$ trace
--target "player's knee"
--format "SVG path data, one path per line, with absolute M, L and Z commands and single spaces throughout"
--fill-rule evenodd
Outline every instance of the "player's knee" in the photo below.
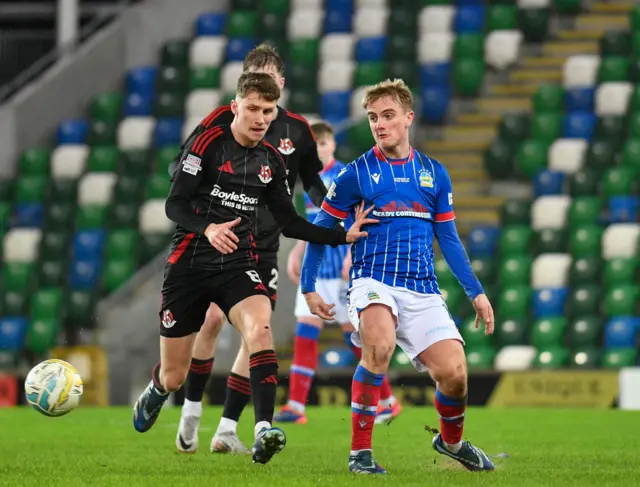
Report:
M 454 397 L 461 397 L 466 394 L 467 384 L 467 373 L 465 364 L 462 362 L 457 362 L 442 368 L 439 372 L 440 377 L 435 379 L 440 385 L 441 389 L 446 389 L 445 393 Z
M 180 389 L 186 379 L 187 371 L 183 371 L 176 369 L 161 370 L 161 379 L 162 385 L 166 391 L 170 392 L 174 392 Z
M 203 324 L 200 330 L 200 333 L 205 339 L 212 340 L 216 339 L 220 332 L 224 324 L 225 318 L 221 311 L 219 314 L 215 314 L 209 315 L 208 313 Z
M 374 345 L 367 345 L 363 350 L 363 360 L 368 364 L 370 364 L 377 369 L 387 367 L 395 350 L 395 344 L 389 343 L 377 343 Z
M 269 321 L 257 320 L 249 328 L 245 340 L 249 349 L 268 349 L 272 347 L 272 336 Z

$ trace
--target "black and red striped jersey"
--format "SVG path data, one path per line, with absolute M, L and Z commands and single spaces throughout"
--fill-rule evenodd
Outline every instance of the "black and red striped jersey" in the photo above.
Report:
M 344 234 L 317 227 L 297 215 L 292 202 L 284 162 L 277 149 L 265 140 L 250 148 L 240 145 L 235 139 L 229 125 L 210 127 L 192 138 L 185 147 L 174 173 L 172 187 L 166 203 L 166 215 L 177 224 L 168 261 L 170 264 L 216 270 L 244 267 L 255 263 L 255 243 L 254 239 L 258 207 L 268 206 L 278 226 L 292 229 L 294 238 L 319 239 L 324 243 L 337 245 L 345 242 Z M 234 221 L 238 216 L 242 220 L 233 230 L 239 239 L 238 248 L 233 254 L 223 255 L 212 246 L 204 235 L 207 225 Z
M 319 174 L 323 167 L 318 155 L 316 140 L 306 119 L 299 115 L 278 106 L 278 114 L 266 133 L 265 140 L 277 149 L 284 162 L 287 180 L 292 191 L 299 176 L 305 190 L 316 205 L 320 206 L 326 193 L 326 189 Z M 256 209 L 259 214 L 255 231 L 256 249 L 260 252 L 277 252 L 279 247 L 279 240 L 281 228 L 266 207 L 261 206 Z M 229 105 L 217 107 L 194 130 L 187 139 L 183 148 L 201 133 L 216 125 L 230 124 L 233 120 L 234 116 Z M 177 163 L 177 159 L 171 169 L 172 175 Z

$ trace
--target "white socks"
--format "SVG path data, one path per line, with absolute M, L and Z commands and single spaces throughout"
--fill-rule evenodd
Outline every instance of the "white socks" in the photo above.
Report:
M 254 437 L 257 437 L 258 433 L 264 428 L 268 428 L 267 429 L 271 428 L 271 424 L 269 422 L 265 421 L 260 421 L 255 425 L 254 432 Z
M 300 413 L 304 413 L 305 411 L 305 405 L 299 402 L 290 400 L 288 402 L 288 406 L 295 412 Z
M 237 433 L 237 421 L 232 420 L 228 418 L 222 417 L 220 420 L 217 430 L 217 433 Z
M 192 416 L 201 417 L 202 413 L 202 402 L 192 402 L 185 398 L 182 410 L 182 416 Z

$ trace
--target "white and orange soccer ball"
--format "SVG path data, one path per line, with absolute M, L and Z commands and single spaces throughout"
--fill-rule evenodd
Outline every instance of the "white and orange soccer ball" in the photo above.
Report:
M 70 412 L 79 405 L 83 392 L 83 381 L 77 370 L 70 364 L 64 361 L 56 359 L 51 359 L 42 362 L 32 368 L 26 378 L 24 387 L 28 403 L 39 412 L 47 416 L 54 417 L 62 416 Z

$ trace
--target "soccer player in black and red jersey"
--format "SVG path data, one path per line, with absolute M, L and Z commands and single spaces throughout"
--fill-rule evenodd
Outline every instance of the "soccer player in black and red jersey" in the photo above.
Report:
M 319 173 L 324 167 L 318 156 L 316 140 L 309 125 L 303 117 L 278 106 L 274 119 L 266 133 L 265 140 L 278 149 L 285 163 L 288 183 L 293 189 L 299 176 L 305 190 L 314 204 L 321 206 L 326 190 Z M 198 450 L 198 433 L 202 409 L 203 394 L 212 369 L 217 338 L 226 318 L 221 309 L 212 302 L 204 323 L 195 341 L 192 361 L 185 386 L 185 401 L 176 438 L 176 446 L 181 452 L 192 453 Z M 249 377 L 249 354 L 244 341 L 231 370 L 227 383 L 226 398 L 222 416 L 210 446 L 211 452 L 228 453 L 245 453 L 249 451 L 237 437 L 237 421 L 251 398 L 251 387 Z M 257 269 L 267 289 L 273 308 L 277 298 L 278 270 L 277 256 L 281 229 L 267 208 L 259 207 L 257 217 L 258 223 L 255 232 L 255 251 L 258 256 Z M 271 75 L 281 89 L 284 85 L 284 62 L 278 53 L 269 45 L 260 45 L 248 53 L 243 64 L 243 72 L 261 72 Z M 202 122 L 187 139 L 186 145 L 204 131 L 214 125 L 231 123 L 235 117 L 229 105 L 216 108 Z
M 134 406 L 133 423 L 137 431 L 146 432 L 154 425 L 170 392 L 178 390 L 185 381 L 190 366 L 195 339 L 211 302 L 216 303 L 241 334 L 250 354 L 250 378 L 255 414 L 254 463 L 266 463 L 286 446 L 284 431 L 271 426 L 275 404 L 278 365 L 270 327 L 271 309 L 267 290 L 256 268 L 254 238 L 258 207 L 268 205 L 275 220 L 286 236 L 321 244 L 336 245 L 355 242 L 367 233 L 359 231 L 362 225 L 378 221 L 365 218 L 368 212 L 359 212 L 350 231 L 317 227 L 298 215 L 292 203 L 283 160 L 277 150 L 263 139 L 275 115 L 280 89 L 274 79 L 265 73 L 249 73 L 240 76 L 235 99 L 230 104 L 235 117 L 231 125 L 217 125 L 204 131 L 188 143 L 183 152 L 166 204 L 166 215 L 177 224 L 171 252 L 167 262 L 162 290 L 160 341 L 161 360 L 154 368 L 151 381 Z

